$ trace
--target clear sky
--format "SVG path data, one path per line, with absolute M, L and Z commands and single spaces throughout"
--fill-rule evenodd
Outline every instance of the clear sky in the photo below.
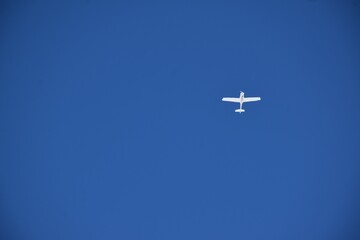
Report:
M 360 0 L 226 1 L 161 1 L 85 1 L 1 1 L 0 9 L 0 238 L 9 240 L 148 239 L 180 240 L 189 239 L 274 239 L 279 240 L 360 239 Z M 238 97 L 241 90 L 248 96 L 260 96 L 263 101 L 244 104 L 245 114 L 234 113 L 238 104 L 221 102 L 222 97 Z

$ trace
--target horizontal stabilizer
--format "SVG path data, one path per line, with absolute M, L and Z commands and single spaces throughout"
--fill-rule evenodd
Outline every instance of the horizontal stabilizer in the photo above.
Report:
M 245 110 L 243 109 L 236 109 L 235 112 L 240 112 L 238 113 L 245 112 Z

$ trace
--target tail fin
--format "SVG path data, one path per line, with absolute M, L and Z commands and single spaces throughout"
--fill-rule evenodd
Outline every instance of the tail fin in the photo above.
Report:
M 238 112 L 241 113 L 246 111 L 243 109 L 236 109 L 235 112 Z

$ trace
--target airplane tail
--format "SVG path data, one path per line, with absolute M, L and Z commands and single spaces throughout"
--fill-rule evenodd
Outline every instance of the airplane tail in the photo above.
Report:
M 241 113 L 246 111 L 243 109 L 236 109 L 235 112 L 238 112 Z

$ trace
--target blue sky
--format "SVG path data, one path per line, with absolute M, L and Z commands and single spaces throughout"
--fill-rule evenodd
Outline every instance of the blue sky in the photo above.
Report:
M 198 1 L 185 2 L 65 1 L 54 3 L 45 1 L 27 2 L 1 2 L 0 29 L 0 235 L 2 239 L 274 239 L 359 239 L 360 215 L 360 127 L 360 1 L 293 1 L 213 1 L 205 3 Z M 238 96 L 241 90 L 248 96 L 262 96 L 262 102 L 244 104 L 245 114 L 235 114 L 236 104 L 220 102 L 223 96 Z

